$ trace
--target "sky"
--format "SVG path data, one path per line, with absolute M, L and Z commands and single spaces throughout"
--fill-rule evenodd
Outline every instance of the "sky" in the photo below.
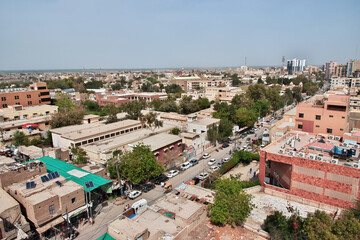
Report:
M 360 59 L 360 0 L 305 0 L 301 1 L 281 0 L 104 0 L 18 0 L 14 1 L 0 0 L 0 70 L 71 69 L 92 69 L 177 68 L 235 67 L 245 65 L 245 56 L 249 66 L 279 66 L 283 55 L 286 59 L 299 58 L 306 58 L 309 65 L 321 65 L 330 60 L 345 63 L 350 59 Z

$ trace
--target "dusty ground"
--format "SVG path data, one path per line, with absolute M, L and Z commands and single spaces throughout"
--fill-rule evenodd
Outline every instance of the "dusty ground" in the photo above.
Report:
M 246 181 L 250 179 L 254 176 L 254 172 L 255 170 L 258 175 L 259 163 L 259 162 L 255 161 L 257 162 L 252 162 L 248 165 L 246 166 L 242 166 L 244 165 L 240 164 L 236 167 L 232 169 L 223 176 L 223 178 L 229 178 L 231 174 L 232 175 L 241 174 L 241 180 L 242 180 Z M 252 169 L 252 171 L 250 174 L 250 169 Z
M 219 227 L 211 224 L 209 219 L 205 219 L 191 232 L 189 234 L 184 240 L 240 240 L 255 240 L 264 239 L 256 234 L 242 227 L 237 227 L 233 228 L 230 226 Z

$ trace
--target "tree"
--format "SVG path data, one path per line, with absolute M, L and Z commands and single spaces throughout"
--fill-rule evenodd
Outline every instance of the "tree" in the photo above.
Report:
M 87 163 L 87 159 L 88 160 L 86 152 L 82 148 L 76 147 L 75 147 L 71 149 L 72 157 L 72 161 L 76 164 L 80 164 Z
M 176 93 L 181 92 L 179 93 L 183 92 L 183 91 L 180 85 L 176 84 L 173 84 L 165 86 L 165 89 L 166 93 Z
M 214 146 L 216 146 L 216 142 L 218 138 L 218 126 L 216 125 L 214 125 L 210 127 L 207 132 L 207 140 L 211 142 Z
M 257 83 L 260 84 L 264 84 L 263 79 L 262 81 L 261 75 L 258 79 Z
M 264 230 L 268 232 L 273 239 L 286 239 L 289 237 L 288 228 L 288 222 L 287 218 L 283 214 L 283 213 L 279 211 L 275 211 L 274 214 L 267 216 L 267 217 L 264 222 Z
M 50 119 L 50 124 L 52 128 L 56 128 L 73 125 L 80 124 L 82 121 L 85 114 L 85 112 L 82 108 L 78 107 L 74 107 L 70 109 L 62 109 L 60 108 L 58 112 L 52 116 L 51 121 Z
M 108 115 L 106 122 L 107 124 L 117 122 L 118 120 L 117 116 L 118 110 L 115 106 L 116 105 L 111 104 L 107 104 L 105 107 L 105 111 Z
M 332 218 L 328 215 L 323 211 L 316 210 L 315 213 L 309 213 L 307 217 L 304 221 L 303 229 L 302 230 L 310 240 L 314 239 L 333 240 L 338 238 L 331 232 L 332 223 Z
M 129 119 L 137 120 L 141 118 L 142 116 L 141 110 L 145 109 L 146 105 L 146 102 L 141 100 L 141 101 L 128 102 L 122 106 L 123 110 L 128 114 L 125 116 Z
M 52 135 L 50 131 L 47 131 L 46 134 L 46 136 L 44 140 L 44 146 L 47 146 L 52 147 L 53 142 L 52 141 Z
M 232 76 L 231 74 L 232 86 L 237 86 L 241 84 L 241 81 L 239 79 L 238 74 L 233 74 Z
M 300 87 L 293 87 L 292 92 L 293 90 L 293 95 L 294 99 L 298 102 L 301 102 L 302 98 L 302 91 Z
M 28 146 L 29 144 L 29 140 L 28 138 L 24 133 L 17 130 L 14 134 L 14 145 L 18 146 L 23 145 Z
M 239 94 L 241 95 L 236 94 L 231 101 L 232 105 L 234 105 L 238 108 L 249 108 L 253 105 L 253 101 L 250 99 L 244 94 Z
M 215 194 L 214 204 L 211 205 L 209 209 L 211 223 L 222 225 L 228 223 L 234 226 L 242 224 L 246 219 L 248 215 L 252 210 L 254 206 L 251 202 L 252 196 L 246 193 L 242 188 L 240 180 L 236 177 L 232 177 L 229 179 L 220 179 L 216 180 L 215 186 L 216 196 Z
M 245 108 L 241 108 L 237 110 L 235 115 L 234 118 L 234 122 L 241 128 L 246 126 L 249 127 L 253 126 L 257 119 L 256 113 L 252 110 L 248 110 Z
M 87 100 L 83 102 L 82 101 L 82 105 L 84 105 L 85 106 L 87 110 L 92 111 L 99 111 L 100 109 L 100 107 L 96 101 Z
M 221 119 L 220 122 L 218 130 L 218 139 L 220 140 L 224 140 L 231 136 L 232 134 L 233 127 L 233 123 L 229 120 L 227 119 Z
M 180 131 L 180 129 L 178 128 L 174 128 L 170 130 L 170 133 L 174 135 L 179 135 Z
M 255 102 L 255 103 L 252 107 L 253 110 L 261 117 L 265 117 L 270 111 L 270 102 L 267 100 L 259 100 Z
M 359 240 L 360 238 L 360 220 L 356 219 L 352 211 L 345 211 L 342 217 L 337 220 L 333 225 L 332 228 L 332 232 L 341 240 L 348 240 L 346 239 Z
M 163 121 L 162 121 L 157 118 L 158 116 L 158 114 L 154 112 L 150 112 L 148 113 L 142 117 L 141 118 L 140 120 L 144 128 L 147 128 L 150 129 L 153 133 L 156 128 L 159 128 L 163 126 Z
M 250 85 L 247 90 L 246 93 L 249 98 L 250 99 L 254 101 L 266 99 L 266 90 L 265 85 L 261 84 L 252 84 L 254 85 Z
M 64 93 L 57 93 L 56 98 L 56 100 L 55 105 L 59 107 L 60 110 L 68 110 L 74 108 L 76 106 L 71 100 L 68 95 L 67 95 Z
M 122 176 L 128 181 L 133 184 L 138 184 L 143 182 L 153 177 L 157 177 L 164 172 L 164 168 L 156 161 L 156 157 L 151 151 L 150 147 L 143 144 L 138 144 L 140 145 L 135 146 L 131 152 L 127 152 L 122 155 L 122 158 L 119 164 L 119 170 Z

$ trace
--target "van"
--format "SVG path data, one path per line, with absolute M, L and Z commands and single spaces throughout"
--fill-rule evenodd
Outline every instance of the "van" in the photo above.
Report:
M 138 214 L 146 210 L 148 206 L 148 203 L 146 199 L 141 199 L 137 201 L 138 202 L 133 203 L 131 207 L 134 209 L 136 215 L 137 214 Z

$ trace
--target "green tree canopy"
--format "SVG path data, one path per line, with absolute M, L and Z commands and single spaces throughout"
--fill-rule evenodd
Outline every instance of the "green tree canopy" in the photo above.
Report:
M 147 128 L 150 129 L 153 133 L 156 128 L 159 128 L 163 126 L 163 121 L 159 120 L 158 118 L 158 114 L 154 112 L 150 112 L 148 113 L 142 117 L 141 118 L 140 120 L 144 128 Z
M 87 163 L 87 159 L 88 160 L 86 152 L 82 148 L 76 147 L 71 149 L 72 157 L 72 161 L 76 164 L 80 164 Z
M 211 142 L 214 145 L 216 145 L 216 142 L 218 138 L 218 127 L 217 125 L 213 125 L 208 129 L 207 134 L 207 140 Z
M 234 125 L 231 121 L 225 118 L 226 119 L 221 119 L 220 122 L 218 130 L 218 139 L 220 140 L 224 140 L 231 136 L 232 134 L 233 125 Z
M 24 133 L 17 130 L 14 134 L 14 145 L 17 146 L 23 145 L 28 146 L 29 144 L 29 140 L 28 138 Z
M 241 128 L 246 126 L 249 127 L 253 126 L 256 121 L 257 121 L 257 117 L 256 113 L 252 110 L 249 110 L 245 108 L 241 108 L 237 110 L 235 115 L 234 118 L 234 122 Z
M 117 115 L 118 111 L 118 110 L 115 105 L 111 104 L 107 104 L 104 109 L 108 116 L 106 122 L 107 123 L 113 123 L 118 121 Z

